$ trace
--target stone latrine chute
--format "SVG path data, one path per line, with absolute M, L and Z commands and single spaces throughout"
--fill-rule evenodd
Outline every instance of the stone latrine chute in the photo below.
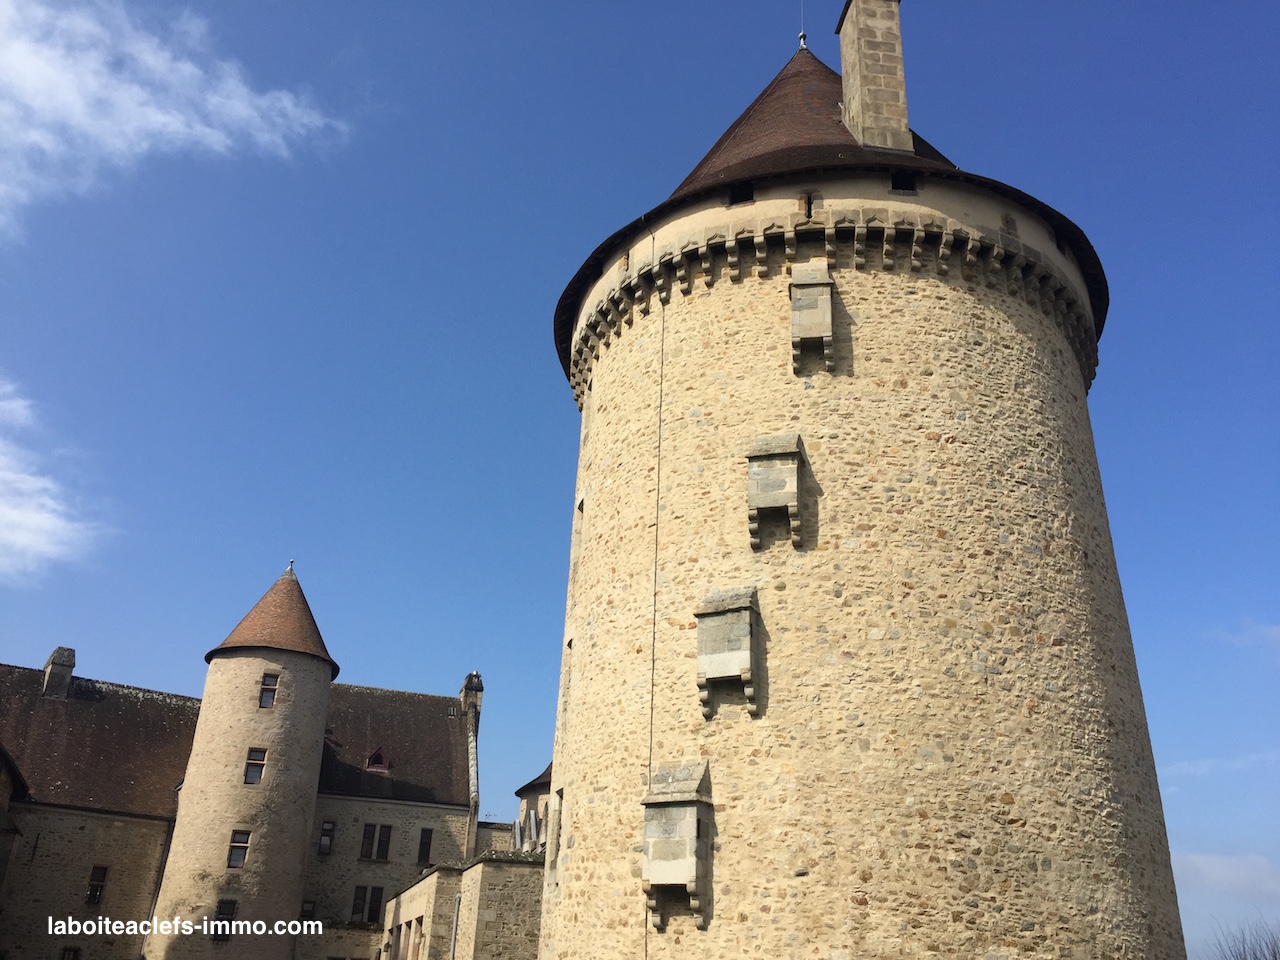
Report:
M 820 353 L 827 371 L 835 372 L 835 357 L 833 339 L 832 285 L 826 259 L 793 266 L 790 290 L 792 355 L 793 371 L 796 376 L 802 376 L 802 356 L 806 349 L 817 349 Z
M 668 912 L 682 906 L 687 896 L 688 909 L 696 916 L 699 929 L 706 929 L 710 919 L 711 862 L 713 819 L 709 765 L 704 761 L 661 766 L 651 774 L 648 794 L 644 799 L 644 831 L 641 876 L 652 925 L 659 930 L 666 929 Z
M 760 550 L 765 546 L 762 525 L 772 517 L 785 517 L 792 546 L 798 549 L 802 544 L 802 521 L 799 488 L 801 465 L 804 460 L 804 449 L 799 433 L 757 437 L 747 456 L 748 472 L 748 527 L 752 550 Z
M 763 649 L 763 631 L 755 588 L 718 592 L 708 597 L 695 614 L 697 625 L 697 683 L 703 717 L 709 720 L 713 716 L 712 685 L 723 686 L 740 683 L 750 716 L 757 716 L 760 709 L 757 693 Z

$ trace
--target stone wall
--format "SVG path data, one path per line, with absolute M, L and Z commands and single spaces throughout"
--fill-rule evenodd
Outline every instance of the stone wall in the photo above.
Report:
M 477 825 L 477 837 L 475 854 L 479 855 L 492 851 L 511 851 L 513 844 L 513 824 L 506 823 L 481 821 Z
M 916 197 L 891 197 L 887 175 L 771 188 L 741 210 L 707 204 L 634 240 L 584 298 L 571 373 L 583 410 L 572 570 L 568 593 L 541 958 L 809 956 L 863 960 L 901 956 L 1177 958 L 1183 953 L 1161 808 L 1085 402 L 1096 354 L 1080 270 L 1035 213 L 970 188 L 925 182 Z M 691 908 L 668 903 L 660 932 L 646 923 L 640 879 L 644 807 L 651 772 L 664 764 L 708 762 L 713 815 L 705 932 Z M 762 648 L 754 717 L 742 692 L 720 691 L 710 720 L 699 709 L 696 611 L 713 592 L 747 589 L 758 592 Z M 747 458 L 757 438 L 798 432 L 807 458 L 798 491 L 800 530 L 764 527 L 754 550 L 748 520 Z M 826 258 L 833 284 L 833 371 L 818 358 L 793 372 L 789 267 Z M 828 229 L 804 230 L 805 203 Z M 740 230 L 764 242 L 734 248 Z
M 166 821 L 62 809 L 18 802 L 9 809 L 16 831 L 10 865 L 0 889 L 0 956 L 8 960 L 47 960 L 66 947 L 81 947 L 85 956 L 101 960 L 136 960 L 142 947 L 142 936 L 48 936 L 48 920 L 72 918 L 80 922 L 101 916 L 119 920 L 142 920 L 150 917 L 171 826 Z M 92 869 L 96 866 L 108 867 L 99 904 L 85 903 Z
M 464 872 L 461 879 L 456 960 L 537 960 L 543 866 L 542 861 L 511 854 L 509 859 L 497 854 L 473 863 Z
M 433 864 L 463 862 L 469 813 L 463 808 L 404 803 L 371 799 L 320 795 L 317 799 L 303 885 L 305 899 L 315 902 L 316 916 L 331 924 L 351 922 L 355 887 L 382 887 L 385 902 L 417 881 L 424 869 Z M 388 860 L 382 861 L 360 857 L 364 824 L 392 827 Z M 335 834 L 330 854 L 322 855 L 317 851 L 322 822 L 335 822 Z M 431 863 L 419 863 L 418 856 L 421 829 L 432 829 Z

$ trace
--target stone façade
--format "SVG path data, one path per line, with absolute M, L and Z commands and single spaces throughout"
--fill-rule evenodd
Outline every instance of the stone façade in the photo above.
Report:
M 668 201 L 604 241 L 574 278 L 556 310 L 556 344 L 583 417 L 549 822 L 541 958 L 800 956 L 1127 957 L 1163 960 L 1185 956 L 1154 766 L 1085 403 L 1108 302 L 1105 276 L 1083 232 L 1059 213 L 1012 188 L 959 171 L 906 127 L 896 0 L 850 0 L 841 19 L 846 84 L 803 48 Z M 754 597 L 752 691 L 720 680 L 707 711 L 699 665 L 707 598 L 728 593 Z M 706 787 L 673 828 L 686 846 L 662 856 L 699 859 L 666 885 L 652 857 L 670 815 L 655 816 L 655 778 L 706 768 Z

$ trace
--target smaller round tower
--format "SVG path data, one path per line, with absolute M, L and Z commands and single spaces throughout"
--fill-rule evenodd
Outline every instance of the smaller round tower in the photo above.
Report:
M 329 655 L 291 565 L 223 642 L 205 656 L 209 666 L 198 722 L 181 792 L 173 839 L 157 902 L 156 916 L 201 922 L 204 918 L 272 922 L 296 918 L 302 898 L 303 865 L 308 848 L 322 756 L 330 684 L 340 669 Z M 151 935 L 143 954 L 149 960 L 224 957 L 222 938 L 198 934 L 183 936 Z M 283 960 L 293 956 L 292 936 L 237 937 L 236 956 L 248 960 Z

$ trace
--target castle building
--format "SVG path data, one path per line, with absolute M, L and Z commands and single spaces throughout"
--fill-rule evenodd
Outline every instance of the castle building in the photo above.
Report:
M 572 279 L 555 310 L 555 346 L 583 415 L 540 927 L 542 960 L 758 956 L 839 960 L 929 956 L 1172 959 L 1185 956 L 1156 776 L 1086 405 L 1109 301 L 1104 271 L 1083 231 L 1060 213 L 1015 188 L 961 170 L 909 128 L 897 0 L 847 0 L 839 21 L 842 76 L 801 48 L 667 200 L 603 241 Z
M 169 960 L 232 956 L 254 960 L 372 959 L 383 946 L 384 907 L 437 864 L 463 864 L 494 848 L 510 847 L 510 826 L 478 822 L 477 738 L 483 687 L 479 674 L 469 674 L 456 698 L 337 684 L 338 665 L 328 651 L 291 567 L 210 654 L 202 700 L 76 677 L 74 650 L 60 646 L 41 670 L 0 664 L 0 957 L 10 960 Z M 323 936 L 116 933 L 58 934 L 48 928 L 52 920 L 135 920 L 173 916 L 265 922 L 313 919 L 324 922 Z

